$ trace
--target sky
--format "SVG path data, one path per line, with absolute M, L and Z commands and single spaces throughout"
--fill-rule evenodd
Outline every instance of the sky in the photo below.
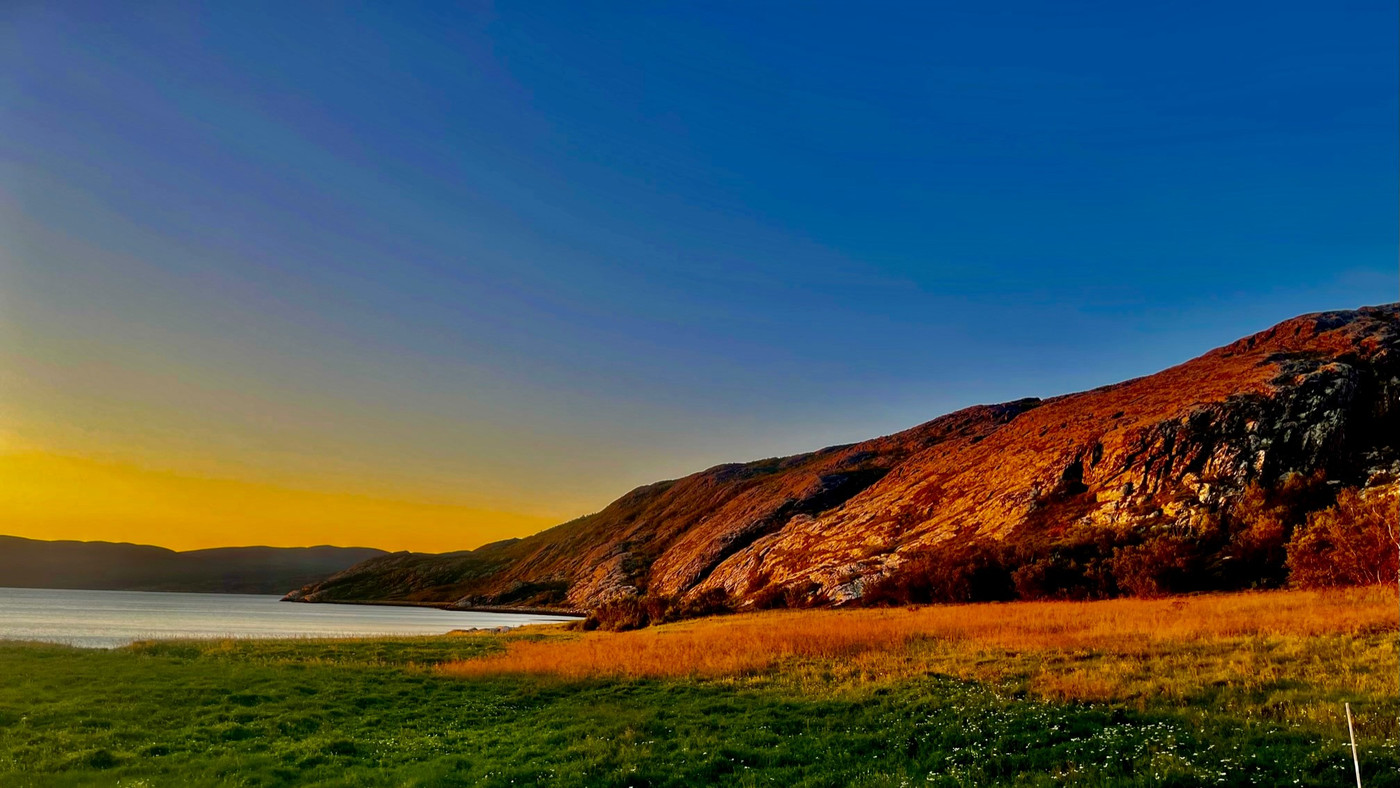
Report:
M 511 3 L 13 3 L 0 9 L 0 534 L 175 546 L 347 544 L 429 551 L 465 549 L 591 513 L 634 486 L 726 462 L 787 454 L 897 431 L 966 405 L 1070 392 L 1157 371 L 1297 314 L 1397 300 L 1398 55 L 1396 3 Z

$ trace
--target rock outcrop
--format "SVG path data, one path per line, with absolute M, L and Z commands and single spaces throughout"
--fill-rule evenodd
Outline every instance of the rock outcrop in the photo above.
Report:
M 529 537 L 448 555 L 392 554 L 367 561 L 299 592 L 306 601 L 361 600 L 455 601 L 459 604 L 590 609 L 615 599 L 641 595 L 689 598 L 721 591 L 740 605 L 776 588 L 802 588 L 816 603 L 851 601 L 917 551 L 948 539 L 980 537 L 1002 540 L 1076 524 L 1123 530 L 1177 522 L 1186 526 L 1227 506 L 1253 481 L 1268 488 L 1292 473 L 1323 474 L 1335 485 L 1363 487 L 1393 480 L 1398 472 L 1396 436 L 1400 434 L 1400 304 L 1302 316 L 1157 374 L 1077 394 L 968 408 L 893 435 L 802 455 L 727 465 L 632 490 L 604 510 Z

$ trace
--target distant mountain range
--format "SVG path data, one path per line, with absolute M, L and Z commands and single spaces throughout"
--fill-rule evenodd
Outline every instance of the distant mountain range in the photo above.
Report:
M 322 546 L 300 548 L 234 547 L 178 552 L 161 547 L 123 543 L 37 540 L 0 535 L 0 587 L 124 590 L 266 594 L 279 594 L 315 582 L 359 562 L 386 554 L 378 549 Z
M 413 600 L 484 606 L 543 606 L 590 609 L 621 600 L 692 600 L 723 597 L 727 606 L 743 608 L 783 599 L 785 604 L 837 604 L 853 601 L 939 546 L 975 543 L 1018 547 L 1038 563 L 1017 569 L 1016 584 L 1044 583 L 1056 593 L 1104 593 L 1108 560 L 1122 583 L 1179 588 L 1158 576 L 1162 571 L 1211 572 L 1215 583 L 1279 583 L 1286 528 L 1272 528 L 1259 511 L 1292 523 L 1346 491 L 1384 490 L 1395 485 L 1400 427 L 1400 304 L 1301 316 L 1157 374 L 1077 394 L 967 408 L 894 435 L 794 456 L 727 465 L 634 489 L 601 511 L 528 537 L 443 556 L 399 553 L 372 558 L 289 596 L 304 601 Z M 1244 570 L 1255 557 L 1267 567 Z

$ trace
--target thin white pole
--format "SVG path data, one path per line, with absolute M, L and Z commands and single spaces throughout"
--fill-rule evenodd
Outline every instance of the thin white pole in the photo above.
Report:
M 1356 742 L 1349 703 L 1344 703 L 1345 707 L 1355 772 L 1357 788 L 1362 788 L 1362 781 Z

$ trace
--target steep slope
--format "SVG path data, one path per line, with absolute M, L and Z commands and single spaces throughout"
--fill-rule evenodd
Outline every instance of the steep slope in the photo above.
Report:
M 365 562 L 316 585 L 294 592 L 288 598 L 310 601 L 368 600 L 461 601 L 463 605 L 553 605 L 587 609 L 617 597 L 646 593 L 676 595 L 693 587 L 716 565 L 762 536 L 778 531 L 792 518 L 830 510 L 882 478 L 889 470 L 924 449 L 950 439 L 986 436 L 1039 401 L 1026 400 L 1004 405 L 969 408 L 895 435 L 791 457 L 723 465 L 677 480 L 660 482 L 634 490 L 600 511 L 527 538 L 496 543 L 469 552 L 434 555 L 397 553 Z
M 1251 482 L 1277 486 L 1289 473 L 1323 474 L 1335 485 L 1360 487 L 1398 471 L 1395 437 L 1400 429 L 1400 307 L 1388 306 L 1302 316 L 1155 375 L 1078 394 L 965 409 L 891 436 L 796 456 L 713 468 L 684 478 L 638 488 L 600 512 L 520 540 L 442 556 L 397 554 L 371 560 L 291 595 L 309 601 L 364 599 L 454 600 L 464 605 L 551 605 L 591 609 L 613 599 L 635 596 L 690 597 L 721 591 L 741 604 L 773 588 L 801 588 L 813 601 L 850 601 L 924 547 L 954 538 L 1009 539 L 1077 524 L 1127 530 L 1173 523 L 1186 527 L 1230 505 Z
M 283 592 L 289 587 L 315 582 L 356 563 L 384 554 L 383 550 L 324 546 L 304 548 L 239 547 L 177 552 L 160 547 L 122 543 L 36 540 L 0 535 L 0 586 L 9 587 L 200 592 L 268 594 Z

